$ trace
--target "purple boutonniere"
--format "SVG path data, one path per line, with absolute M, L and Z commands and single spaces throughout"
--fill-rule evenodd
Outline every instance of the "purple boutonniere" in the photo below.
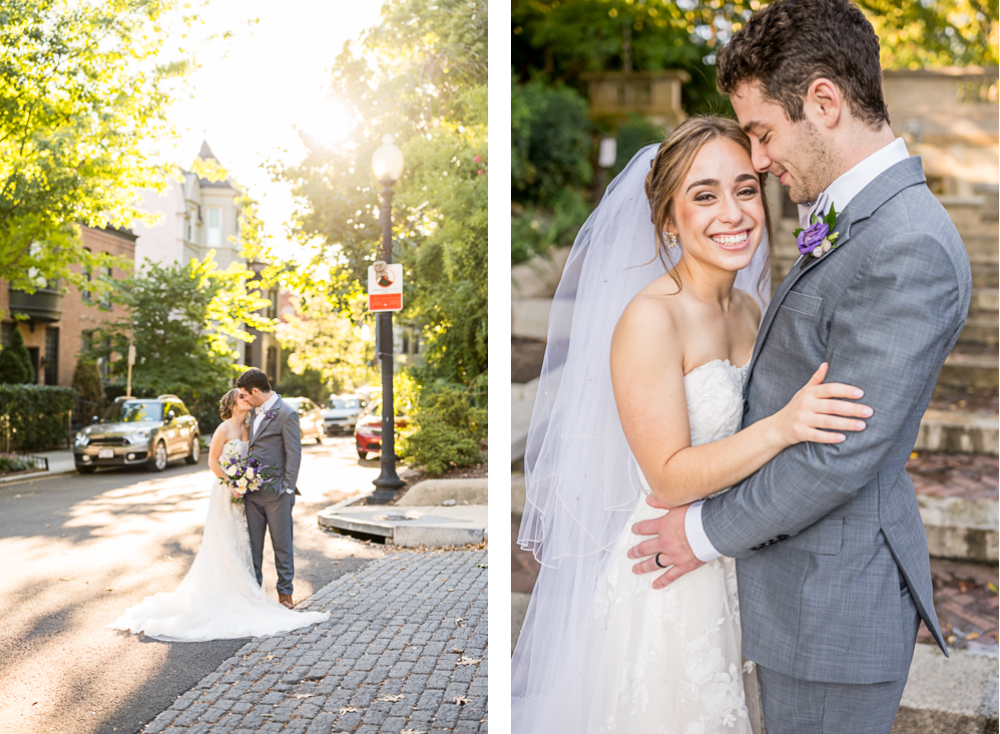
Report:
M 835 243 L 840 234 L 831 231 L 836 222 L 837 214 L 833 206 L 829 212 L 821 219 L 815 212 L 811 216 L 811 224 L 806 228 L 797 228 L 794 233 L 797 238 L 797 246 L 802 255 L 811 255 L 818 258 L 837 247 Z
M 273 409 L 268 409 L 265 413 L 265 417 L 268 419 L 272 419 L 274 418 L 276 414 L 276 410 L 272 408 Z

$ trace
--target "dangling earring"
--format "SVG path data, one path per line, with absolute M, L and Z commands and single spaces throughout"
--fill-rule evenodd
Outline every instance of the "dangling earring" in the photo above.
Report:
M 676 233 L 664 230 L 662 234 L 663 234 L 664 240 L 668 248 L 673 248 L 677 246 L 678 241 Z

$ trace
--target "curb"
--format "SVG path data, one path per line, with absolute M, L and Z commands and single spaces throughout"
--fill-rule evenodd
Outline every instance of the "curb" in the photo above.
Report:
M 1000 513 L 996 499 L 971 500 L 955 497 L 939 497 L 924 495 L 917 495 L 921 518 L 927 535 L 930 557 L 981 563 L 997 563 L 1000 558 L 998 551 Z

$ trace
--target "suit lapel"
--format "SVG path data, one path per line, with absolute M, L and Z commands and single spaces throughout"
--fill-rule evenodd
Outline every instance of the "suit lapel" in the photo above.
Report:
M 838 216 L 833 231 L 839 233 L 837 247 L 819 258 L 804 256 L 791 270 L 779 287 L 764 316 L 755 345 L 747 380 L 744 385 L 744 397 L 748 394 L 754 368 L 768 334 L 783 301 L 794 286 L 805 274 L 836 255 L 849 242 L 852 225 L 870 217 L 878 208 L 905 188 L 925 182 L 920 156 L 914 156 L 891 167 L 867 185 Z
M 268 417 L 267 412 L 265 412 L 258 429 L 251 434 L 250 445 L 253 445 L 259 435 L 263 432 L 264 428 L 272 418 Z M 275 416 L 282 402 L 280 395 L 279 395 L 274 404 L 269 409 Z

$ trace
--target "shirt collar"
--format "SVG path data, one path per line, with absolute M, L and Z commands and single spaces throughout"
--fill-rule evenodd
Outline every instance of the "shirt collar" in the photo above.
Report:
M 274 405 L 277 400 L 279 396 L 277 393 L 272 392 L 272 396 L 263 404 L 262 404 L 258 410 L 260 415 L 268 410 Z
M 799 205 L 800 226 L 807 227 L 809 223 L 809 216 L 812 211 L 822 209 L 823 213 L 828 213 L 831 203 L 838 213 L 843 212 L 852 199 L 870 183 L 887 170 L 898 163 L 910 157 L 903 138 L 896 138 L 893 142 L 878 150 L 843 174 L 830 184 L 815 202 Z

